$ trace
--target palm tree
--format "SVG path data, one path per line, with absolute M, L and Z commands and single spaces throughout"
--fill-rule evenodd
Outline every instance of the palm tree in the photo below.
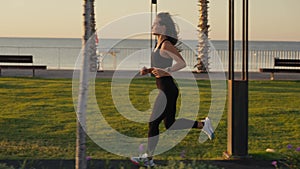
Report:
M 198 7 L 199 5 L 199 22 L 198 26 L 199 38 L 198 43 L 199 41 L 198 48 L 197 64 L 195 66 L 193 66 L 197 68 L 196 72 L 198 73 L 203 72 L 208 72 L 209 70 L 208 56 L 209 50 L 208 34 L 209 30 L 208 19 L 208 5 L 209 1 L 207 0 L 199 0 Z
M 89 75 L 88 71 L 93 71 L 97 68 L 96 63 L 96 51 L 95 38 L 91 38 L 95 33 L 95 23 L 94 4 L 94 0 L 84 0 L 84 29 L 83 44 L 84 48 L 83 65 L 82 70 L 80 76 L 80 90 L 78 98 L 78 106 L 77 111 L 78 117 L 77 121 L 76 142 L 76 169 L 87 169 L 86 152 L 86 134 L 84 130 L 86 122 L 86 110 L 87 104 L 86 106 L 88 95 L 88 83 L 89 79 L 88 75 Z M 89 43 L 86 42 L 90 39 Z

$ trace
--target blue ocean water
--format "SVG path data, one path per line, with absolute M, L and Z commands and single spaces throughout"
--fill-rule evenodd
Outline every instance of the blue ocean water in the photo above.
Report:
M 0 54 L 18 54 L 20 55 L 29 54 L 34 56 L 34 62 L 37 64 L 46 64 L 51 69 L 73 69 L 80 52 L 82 45 L 82 40 L 78 38 L 2 38 L 0 40 Z M 251 71 L 257 71 L 257 68 L 263 66 L 272 66 L 272 57 L 295 57 L 300 58 L 300 42 L 258 41 L 250 41 L 249 44 L 250 57 L 254 58 L 249 62 Z M 150 43 L 148 39 L 99 39 L 99 48 L 111 48 L 119 50 L 115 58 L 110 57 L 112 56 L 105 55 L 103 61 L 104 69 L 114 69 L 129 55 L 139 50 L 150 49 Z M 193 53 L 197 48 L 197 40 L 183 40 L 182 43 L 183 49 L 189 50 L 182 53 L 182 54 L 191 65 L 196 63 L 195 53 Z M 211 47 L 211 51 L 218 51 L 219 53 L 221 62 L 224 62 L 224 66 L 225 68 L 227 63 L 226 58 L 226 52 L 228 48 L 228 43 L 224 40 L 211 40 L 210 43 Z M 127 65 L 126 69 L 138 69 L 138 67 L 144 64 L 149 64 L 149 58 L 148 53 L 144 53 L 142 57 L 132 61 L 141 62 L 131 65 Z M 241 41 L 236 41 L 235 46 L 236 51 L 241 50 Z

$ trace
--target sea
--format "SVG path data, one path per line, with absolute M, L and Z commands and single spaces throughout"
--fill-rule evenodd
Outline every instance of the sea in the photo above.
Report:
M 0 55 L 33 55 L 35 65 L 47 65 L 48 69 L 73 69 L 78 66 L 78 61 L 82 57 L 81 53 L 82 45 L 82 39 L 78 38 L 23 38 L 1 37 L 0 40 Z M 99 39 L 99 43 L 97 47 L 97 53 L 99 57 L 100 69 L 107 70 L 117 69 L 136 70 L 143 66 L 150 66 L 150 57 L 151 49 L 154 45 L 155 41 L 151 44 L 149 39 Z M 249 71 L 257 72 L 260 67 L 273 67 L 273 63 L 274 57 L 285 58 L 293 58 L 300 59 L 300 42 L 280 41 L 249 41 Z M 210 40 L 209 44 L 210 48 L 209 57 L 210 70 L 213 71 L 227 70 L 228 62 L 228 41 L 224 40 Z M 197 62 L 197 40 L 182 40 L 181 43 L 182 55 L 188 64 L 188 69 L 192 69 Z M 241 69 L 242 55 L 241 41 L 235 41 L 235 64 L 237 71 Z

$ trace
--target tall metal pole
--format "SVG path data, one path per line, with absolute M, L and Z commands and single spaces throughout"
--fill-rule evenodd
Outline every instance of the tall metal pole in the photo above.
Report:
M 151 2 L 150 7 L 151 5 L 150 12 L 150 16 L 151 14 L 150 19 L 150 52 L 152 51 L 153 47 L 153 40 L 152 36 L 153 38 L 152 32 L 153 16 L 153 6 L 155 6 L 154 10 L 155 8 L 155 10 L 154 12 L 156 17 L 157 13 L 157 0 L 151 0 Z M 151 65 L 152 68 L 152 63 L 150 63 Z
M 228 79 L 230 80 L 234 80 L 234 0 L 229 0 L 229 62 Z
M 150 51 L 151 51 L 153 46 L 152 45 L 152 27 L 153 15 L 152 17 L 153 9 L 153 0 L 151 0 L 150 5 Z
M 151 5 L 150 12 L 150 16 L 151 14 L 150 19 L 150 49 L 152 50 L 153 45 L 152 42 L 153 40 L 152 35 L 152 31 L 153 17 L 153 6 L 155 6 L 155 12 L 154 10 L 155 14 L 156 17 L 157 13 L 157 0 L 151 0 L 151 2 L 150 7 Z
M 243 72 L 243 80 L 248 80 L 248 12 L 249 14 L 248 5 L 248 0 L 243 0 L 243 68 L 242 66 Z
M 243 48 L 242 71 L 242 80 L 235 80 L 234 71 L 234 17 L 234 0 L 229 0 L 229 51 L 228 84 L 228 121 L 227 150 L 224 154 L 226 158 L 248 158 L 248 0 L 243 0 L 243 26 Z
M 229 49 L 229 53 L 228 73 L 228 120 L 227 118 L 228 122 L 227 143 L 227 159 L 232 154 L 233 146 L 233 137 L 234 133 L 233 128 L 233 113 L 235 112 L 234 107 L 234 100 L 235 102 L 234 93 L 234 0 L 229 0 Z

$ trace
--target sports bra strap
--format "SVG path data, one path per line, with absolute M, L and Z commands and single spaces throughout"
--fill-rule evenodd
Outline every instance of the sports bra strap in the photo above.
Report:
M 169 39 L 164 39 L 160 44 L 158 47 L 158 49 L 160 49 L 163 43 Z

